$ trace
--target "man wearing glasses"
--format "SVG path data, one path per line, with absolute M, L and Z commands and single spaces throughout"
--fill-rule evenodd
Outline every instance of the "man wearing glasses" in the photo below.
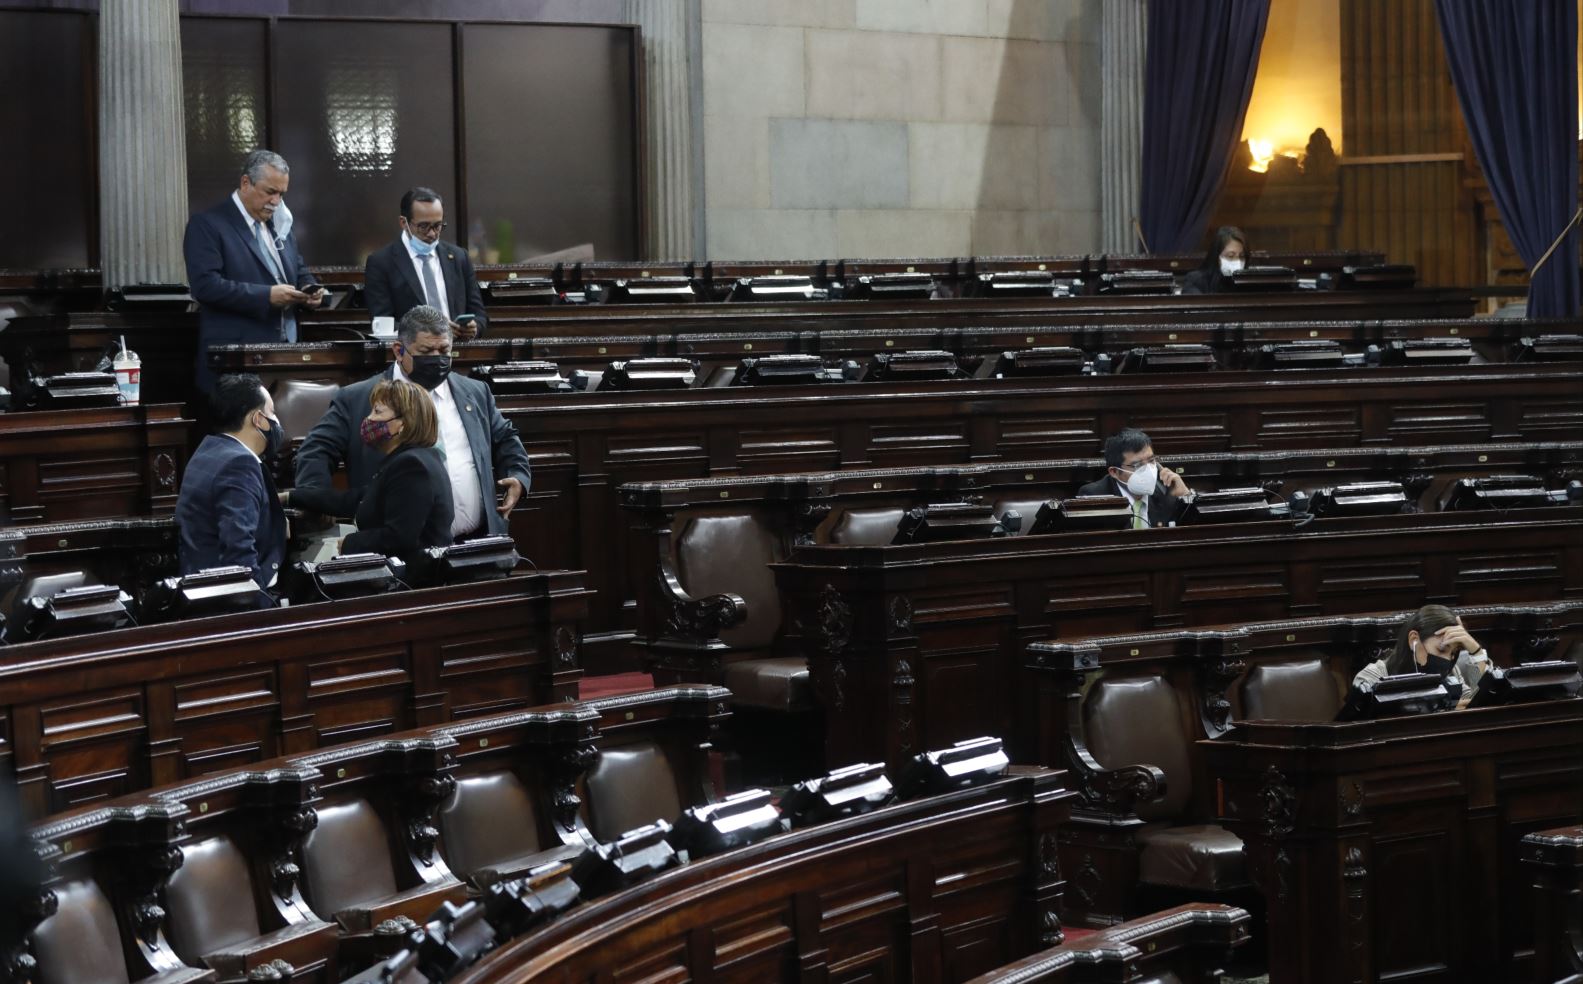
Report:
M 1140 430 L 1127 427 L 1105 441 L 1104 452 L 1108 476 L 1079 489 L 1080 496 L 1101 496 L 1120 495 L 1127 501 L 1132 513 L 1132 526 L 1136 529 L 1164 526 L 1174 522 L 1182 510 L 1183 500 L 1191 491 L 1179 474 L 1160 464 L 1155 456 L 1149 436 Z
M 448 318 L 455 340 L 466 341 L 481 335 L 488 324 L 481 293 L 470 258 L 465 250 L 439 238 L 446 226 L 442 199 L 432 188 L 416 187 L 403 194 L 400 205 L 400 238 L 369 256 L 365 269 L 365 300 L 371 316 L 401 319 L 410 309 L 422 305 L 433 307 Z

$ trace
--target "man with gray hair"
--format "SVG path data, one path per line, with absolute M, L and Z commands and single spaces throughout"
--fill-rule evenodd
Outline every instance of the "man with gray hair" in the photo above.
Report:
M 508 517 L 531 483 L 529 459 L 515 427 L 502 416 L 486 383 L 451 372 L 452 337 L 450 320 L 435 308 L 420 304 L 407 312 L 398 322 L 397 337 L 391 346 L 393 363 L 378 375 L 338 390 L 325 414 L 305 438 L 297 454 L 295 484 L 299 488 L 330 488 L 335 467 L 346 464 L 348 488 L 367 487 L 385 456 L 360 438 L 361 421 L 368 415 L 374 386 L 384 380 L 396 379 L 414 382 L 427 391 L 434 405 L 440 432 L 437 446 L 443 450 L 454 504 L 452 535 L 457 541 L 476 535 L 509 533 Z
M 196 378 L 200 392 L 207 392 L 211 379 L 206 356 L 211 345 L 297 341 L 297 307 L 317 308 L 324 291 L 306 267 L 291 233 L 291 216 L 283 200 L 289 184 L 289 165 L 279 154 L 259 148 L 248 155 L 242 167 L 238 189 L 218 205 L 190 217 L 183 242 L 190 291 L 199 304 L 200 338 Z

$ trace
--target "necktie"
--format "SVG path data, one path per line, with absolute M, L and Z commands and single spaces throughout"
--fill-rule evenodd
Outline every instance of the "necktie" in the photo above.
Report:
M 427 304 L 446 314 L 441 304 L 433 266 L 433 253 L 419 255 L 422 271 L 423 285 Z
M 272 248 L 270 243 L 265 237 L 262 224 L 254 220 L 253 224 L 256 238 L 269 269 L 278 282 L 285 283 L 285 278 L 279 260 Z
M 1132 522 L 1132 528 L 1137 529 L 1141 529 L 1146 528 L 1147 524 L 1143 515 L 1143 499 L 1140 497 L 1134 499 L 1131 504 Z
M 254 220 L 253 225 L 256 239 L 265 258 L 268 269 L 279 283 L 286 283 L 280 259 L 265 236 L 263 224 Z M 297 324 L 294 312 L 289 306 L 281 310 L 279 328 L 281 341 L 295 342 L 297 338 Z

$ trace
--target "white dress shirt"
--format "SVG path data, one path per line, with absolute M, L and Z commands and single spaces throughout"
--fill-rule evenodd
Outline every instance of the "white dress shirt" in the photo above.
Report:
M 437 291 L 436 306 L 448 319 L 452 320 L 443 272 L 440 266 L 438 243 L 427 261 L 421 259 L 413 246 L 413 241 L 409 234 L 404 230 L 401 236 L 418 278 L 418 283 L 421 293 L 424 283 L 424 267 L 426 262 L 430 266 Z
M 440 434 L 439 446 L 443 451 L 452 491 L 454 512 L 452 528 L 453 536 L 471 533 L 484 524 L 481 512 L 483 495 L 469 440 L 461 418 L 461 412 L 447 379 L 432 391 L 427 391 L 436 410 Z M 393 378 L 410 382 L 398 362 L 393 368 Z
M 1138 512 L 1144 522 L 1146 528 L 1152 526 L 1149 517 L 1149 496 L 1137 497 L 1127 487 L 1125 483 L 1119 482 L 1112 478 L 1113 483 L 1118 487 L 1119 493 L 1127 502 L 1130 509 L 1141 500 L 1141 508 Z

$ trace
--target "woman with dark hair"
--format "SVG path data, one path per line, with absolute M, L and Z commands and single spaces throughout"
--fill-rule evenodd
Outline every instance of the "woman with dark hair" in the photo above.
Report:
M 1247 251 L 1246 238 L 1240 229 L 1225 225 L 1217 230 L 1214 244 L 1207 252 L 1201 265 L 1183 278 L 1181 294 L 1203 294 L 1224 292 L 1230 289 L 1229 277 L 1234 273 L 1244 268 Z
M 448 546 L 453 542 L 451 528 L 454 511 L 450 482 L 441 451 L 435 447 L 439 432 L 436 413 L 428 393 L 414 383 L 390 378 L 375 385 L 370 397 L 371 410 L 360 426 L 362 440 L 385 455 L 367 488 L 344 491 L 316 487 L 290 490 L 286 503 L 330 515 L 354 515 L 358 530 L 342 539 L 341 553 L 376 553 L 412 561 L 422 548 Z
M 1354 677 L 1353 687 L 1372 686 L 1384 677 L 1415 673 L 1429 673 L 1452 677 L 1464 688 L 1457 708 L 1464 707 L 1470 701 L 1490 663 L 1487 653 L 1462 625 L 1461 619 L 1443 605 L 1426 605 L 1408 618 L 1399 631 L 1395 647 L 1387 657 L 1370 663 Z

